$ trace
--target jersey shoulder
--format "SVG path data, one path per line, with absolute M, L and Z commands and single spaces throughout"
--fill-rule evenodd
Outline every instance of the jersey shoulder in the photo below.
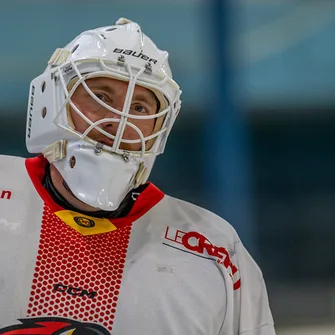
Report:
M 0 180 L 1 180 L 8 183 L 9 179 L 18 180 L 21 175 L 26 175 L 25 161 L 26 159 L 25 158 L 16 156 L 0 155 Z
M 210 235 L 218 235 L 222 237 L 224 236 L 232 242 L 236 242 L 240 240 L 235 230 L 230 223 L 218 215 L 204 208 L 187 201 L 183 200 L 167 195 L 166 194 L 161 204 L 164 206 L 164 210 L 172 216 L 172 222 L 180 222 L 182 221 L 184 225 L 186 224 L 190 226 L 190 228 L 196 229 L 198 231 L 204 231 Z
M 18 156 L 5 155 L 1 154 L 0 154 L 0 163 L 1 167 L 3 165 L 18 164 L 24 164 L 26 158 Z

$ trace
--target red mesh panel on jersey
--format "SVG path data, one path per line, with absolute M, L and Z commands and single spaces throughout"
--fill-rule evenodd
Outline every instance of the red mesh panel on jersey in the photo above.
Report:
M 99 323 L 111 331 L 116 310 L 118 298 L 131 230 L 131 223 L 123 225 L 113 232 L 97 235 L 83 236 L 64 223 L 45 206 L 43 215 L 39 247 L 27 314 L 31 317 L 42 316 L 59 316 L 87 322 Z

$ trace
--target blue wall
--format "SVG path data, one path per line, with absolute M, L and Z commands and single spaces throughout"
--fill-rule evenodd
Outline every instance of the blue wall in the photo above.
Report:
M 208 34 L 208 22 L 204 12 L 210 1 L 191 0 L 185 1 L 108 1 L 98 0 L 93 2 L 83 1 L 6 1 L 2 0 L 0 11 L 1 46 L 0 51 L 0 101 L 4 108 L 22 107 L 25 103 L 29 81 L 43 70 L 50 56 L 56 47 L 62 46 L 84 29 L 111 24 L 119 17 L 124 16 L 139 22 L 143 28 L 157 43 L 161 48 L 169 50 L 176 79 L 184 89 L 183 100 L 186 105 L 199 107 L 195 111 L 206 110 L 206 97 L 212 90 L 214 71 L 211 67 L 214 51 L 210 46 L 213 36 Z M 263 2 L 237 1 L 230 15 L 235 23 L 231 43 L 231 54 L 237 70 L 236 75 L 238 89 L 235 93 L 238 101 L 243 101 L 244 107 L 286 102 L 298 105 L 334 103 L 335 45 L 332 40 L 335 35 L 335 4 L 329 1 L 317 2 L 285 2 L 279 1 Z

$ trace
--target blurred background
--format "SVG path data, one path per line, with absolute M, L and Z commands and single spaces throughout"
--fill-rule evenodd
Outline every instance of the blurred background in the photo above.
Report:
M 140 23 L 144 32 L 151 36 L 160 48 L 168 50 L 175 79 L 183 90 L 183 109 L 169 140 L 165 154 L 157 160 L 151 180 L 167 193 L 210 209 L 228 220 L 236 229 L 250 252 L 262 269 L 268 287 L 271 306 L 279 335 L 335 334 L 335 205 L 335 156 L 333 150 L 335 142 L 335 1 L 230 0 L 118 0 L 101 1 L 59 0 L 37 1 L 0 0 L 1 7 L 0 14 L 0 153 L 27 156 L 24 140 L 27 96 L 30 80 L 42 72 L 55 48 L 63 46 L 83 30 L 112 24 L 120 17 L 124 16 Z

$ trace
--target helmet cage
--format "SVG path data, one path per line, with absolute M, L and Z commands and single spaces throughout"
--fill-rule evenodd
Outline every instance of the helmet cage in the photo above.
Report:
M 71 133 L 80 139 L 96 144 L 97 142 L 88 137 L 89 132 L 94 129 L 114 141 L 112 146 L 103 145 L 103 149 L 107 151 L 122 155 L 127 154 L 128 156 L 141 157 L 161 154 L 164 150 L 168 135 L 172 127 L 180 107 L 179 94 L 179 87 L 165 72 L 153 73 L 147 63 L 146 66 L 140 67 L 133 66 L 125 62 L 109 60 L 105 60 L 101 58 L 86 58 L 83 60 L 70 60 L 59 66 L 53 71 L 51 77 L 54 78 L 54 93 L 59 79 L 60 86 L 60 95 L 55 100 L 55 109 L 56 113 L 53 121 L 55 125 Z M 122 111 L 114 108 L 99 99 L 91 90 L 88 86 L 85 81 L 97 77 L 109 77 L 128 82 L 128 87 Z M 129 113 L 131 102 L 136 84 L 152 90 L 157 95 L 162 95 L 160 100 L 165 99 L 165 106 L 155 114 L 151 115 L 133 115 Z M 71 98 L 75 91 L 81 84 L 88 94 L 98 103 L 106 109 L 119 116 L 119 118 L 106 118 L 93 122 L 83 114 L 73 102 Z M 157 119 L 164 116 L 164 120 L 160 128 L 150 135 L 145 137 L 137 126 L 128 120 L 131 119 Z M 89 126 L 84 133 L 80 133 L 73 128 L 69 122 L 68 117 L 64 118 L 63 115 L 66 115 L 68 106 L 72 107 L 73 111 L 86 121 Z M 112 135 L 100 127 L 101 123 L 112 122 L 119 123 L 116 134 Z M 136 151 L 125 150 L 120 148 L 121 143 L 141 143 L 141 151 Z M 123 136 L 126 126 L 128 126 L 135 130 L 140 139 L 124 139 Z M 68 83 L 76 76 L 78 79 L 70 90 L 68 88 Z M 146 143 L 151 140 L 155 141 L 151 148 L 146 149 Z

